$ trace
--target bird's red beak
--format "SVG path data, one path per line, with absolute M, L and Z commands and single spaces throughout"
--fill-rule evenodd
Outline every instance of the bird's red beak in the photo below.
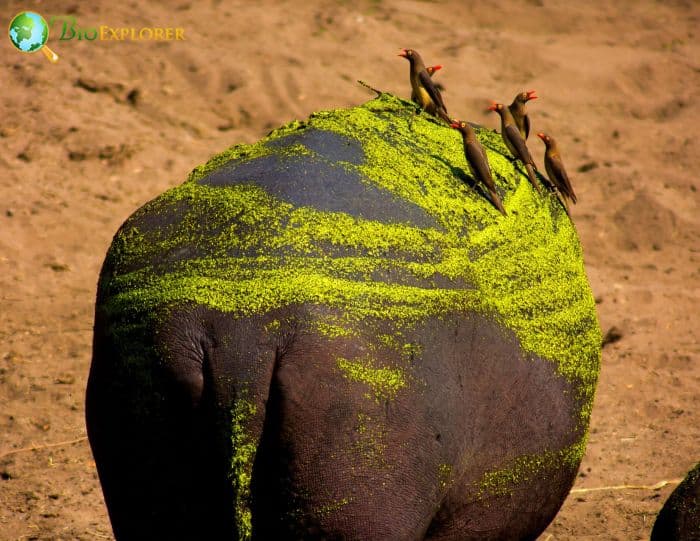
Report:
M 489 111 L 496 111 L 497 109 L 497 102 L 493 101 L 492 101 L 490 106 L 486 109 Z
M 546 136 L 545 135 L 544 133 L 540 132 L 541 133 L 537 133 L 537 136 L 544 141 Z
M 404 47 L 404 49 L 401 49 L 401 52 L 397 55 L 405 58 L 407 58 L 407 51 Z
M 536 91 L 535 90 L 531 90 L 526 92 L 527 94 L 527 100 L 531 100 L 536 99 L 539 97 L 535 95 Z
M 455 128 L 459 128 L 460 126 L 459 122 L 457 121 L 453 121 L 450 125 L 450 127 Z
M 434 72 L 439 70 L 442 69 L 443 66 L 441 65 L 434 65 L 436 66 L 432 66 L 432 68 Z

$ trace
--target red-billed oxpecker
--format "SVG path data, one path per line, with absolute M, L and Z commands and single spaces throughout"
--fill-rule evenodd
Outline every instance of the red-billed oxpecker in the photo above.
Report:
M 519 130 L 524 140 L 527 140 L 530 130 L 530 120 L 527 111 L 526 105 L 527 101 L 537 99 L 536 93 L 535 89 L 530 91 L 522 92 L 516 95 L 513 101 L 508 107 Z
M 540 132 L 537 135 L 544 143 L 546 147 L 544 158 L 545 168 L 550 181 L 562 195 L 566 199 L 570 200 L 576 205 L 577 199 L 561 158 L 556 141 L 549 135 Z M 565 202 L 565 204 L 568 213 L 568 206 Z
M 508 108 L 500 103 L 492 102 L 494 103 L 487 109 L 498 113 L 501 119 L 501 134 L 504 142 L 512 155 L 523 163 L 526 169 L 529 180 L 538 193 L 542 192 L 537 182 L 535 173 L 536 167 L 524 140 L 519 131 Z
M 410 64 L 410 81 L 412 89 L 411 98 L 423 109 L 429 113 L 441 118 L 451 124 L 451 122 L 441 95 L 426 68 L 421 56 L 415 51 L 411 49 L 402 49 L 399 55 L 409 60 Z
M 472 128 L 468 123 L 458 120 L 453 120 L 450 126 L 458 130 L 462 134 L 465 157 L 472 174 L 476 181 L 486 187 L 494 205 L 504 216 L 507 215 L 500 198 L 497 193 L 495 185 L 484 149 L 478 141 Z

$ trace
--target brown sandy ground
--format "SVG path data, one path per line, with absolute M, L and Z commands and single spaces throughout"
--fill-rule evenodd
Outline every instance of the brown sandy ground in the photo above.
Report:
M 396 56 L 399 47 L 414 47 L 430 62 L 446 65 L 438 75 L 451 114 L 497 128 L 497 117 L 483 112 L 487 99 L 510 100 L 518 90 L 536 88 L 541 98 L 530 105 L 534 131 L 547 131 L 557 138 L 581 202 L 572 211 L 581 236 L 603 331 L 616 326 L 622 337 L 605 348 L 588 449 L 575 489 L 631 484 L 644 485 L 680 478 L 700 456 L 700 348 L 697 329 L 700 298 L 700 255 L 697 176 L 700 75 L 700 3 L 689 1 L 570 2 L 566 1 L 414 2 L 406 0 L 302 3 L 195 1 L 131 2 L 0 1 L 0 20 L 7 21 L 20 10 L 33 9 L 45 15 L 73 13 L 82 26 L 176 26 L 185 28 L 186 41 L 163 43 L 48 41 L 62 59 L 51 66 L 41 54 L 20 55 L 4 37 L 0 41 L 0 473 L 0 539 L 82 540 L 111 539 L 111 532 L 84 430 L 83 396 L 90 359 L 92 315 L 96 281 L 102 259 L 115 230 L 133 210 L 167 188 L 183 181 L 190 169 L 231 144 L 255 141 L 274 127 L 318 109 L 351 106 L 372 97 L 354 81 L 359 77 L 382 89 L 408 97 L 407 64 Z M 659 489 L 614 489 L 572 494 L 542 540 L 572 539 L 630 540 L 647 538 L 655 516 L 674 485 Z M 529 145 L 540 165 L 543 145 L 533 136 Z M 78 439 L 73 442 L 32 451 L 24 448 Z

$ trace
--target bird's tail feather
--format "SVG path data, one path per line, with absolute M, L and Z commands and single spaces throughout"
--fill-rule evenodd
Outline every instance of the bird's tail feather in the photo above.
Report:
M 538 193 L 541 193 L 541 190 L 537 182 L 534 167 L 530 164 L 525 163 L 525 166 L 529 180 Z
M 451 124 L 452 120 L 443 108 L 438 108 L 436 112 L 437 116 L 445 121 L 449 124 Z
M 491 200 L 498 210 L 505 216 L 507 216 L 507 213 L 498 194 L 494 191 L 490 191 Z

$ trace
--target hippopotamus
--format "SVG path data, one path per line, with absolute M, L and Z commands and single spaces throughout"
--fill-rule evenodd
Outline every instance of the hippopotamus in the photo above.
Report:
M 651 541 L 700 541 L 700 461 L 690 471 L 684 479 L 668 498 L 657 517 L 652 530 Z
M 233 146 L 192 171 L 187 180 L 139 208 L 117 231 L 101 269 L 96 300 L 93 356 L 86 397 L 88 435 L 116 539 L 513 540 L 535 539 L 554 517 L 570 490 L 583 454 L 600 360 L 600 329 L 575 227 L 553 193 L 537 193 L 495 132 L 474 126 L 488 157 L 507 216 L 502 216 L 469 174 L 459 133 L 409 102 L 385 93 L 357 107 L 318 112 L 282 127 L 255 144 Z

